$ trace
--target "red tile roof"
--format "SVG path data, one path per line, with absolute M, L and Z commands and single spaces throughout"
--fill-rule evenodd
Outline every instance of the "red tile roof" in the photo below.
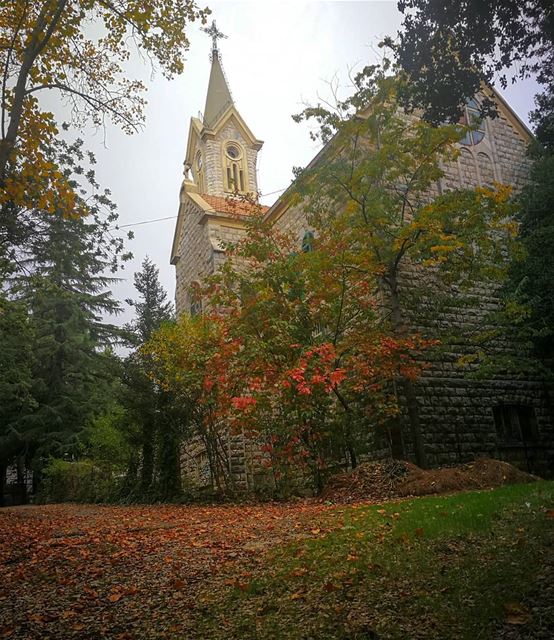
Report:
M 237 200 L 230 197 L 226 198 L 222 197 L 205 194 L 200 194 L 207 204 L 211 206 L 215 212 L 241 216 L 245 215 L 264 214 L 268 211 L 269 207 L 260 205 L 257 205 L 247 201 Z

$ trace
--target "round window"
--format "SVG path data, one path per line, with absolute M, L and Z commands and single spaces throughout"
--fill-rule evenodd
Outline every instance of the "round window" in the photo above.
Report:
M 241 154 L 240 149 L 237 145 L 233 143 L 229 143 L 226 147 L 226 152 L 227 156 L 233 160 L 236 160 L 240 158 Z

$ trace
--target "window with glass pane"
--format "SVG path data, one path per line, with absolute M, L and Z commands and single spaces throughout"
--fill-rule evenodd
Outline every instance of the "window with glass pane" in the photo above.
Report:
M 485 135 L 485 125 L 483 119 L 480 117 L 479 106 L 475 100 L 471 98 L 464 108 L 464 111 L 460 120 L 460 124 L 467 126 L 472 126 L 476 127 L 475 129 L 467 132 L 460 142 L 465 145 L 469 146 L 476 145 L 484 139 Z

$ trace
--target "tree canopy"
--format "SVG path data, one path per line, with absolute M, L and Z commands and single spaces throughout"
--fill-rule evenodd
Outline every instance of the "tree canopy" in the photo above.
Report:
M 554 9 L 550 0 L 497 0 L 491 3 L 478 0 L 450 0 L 438 2 L 431 0 L 399 0 L 398 8 L 404 15 L 404 22 L 396 49 L 400 65 L 408 74 L 410 81 L 402 95 L 403 104 L 409 108 L 422 108 L 427 119 L 436 124 L 448 120 L 454 122 L 458 120 L 465 102 L 476 95 L 483 81 L 493 86 L 497 81 L 505 89 L 513 73 L 514 80 L 535 76 L 544 89 L 536 98 L 537 108 L 531 116 L 537 127 L 537 136 L 545 145 L 554 146 Z M 495 113 L 494 101 L 486 100 L 483 104 L 483 114 Z
M 154 0 L 150 2 L 114 0 L 42 0 L 38 2 L 15 0 L 0 6 L 0 71 L 2 78 L 0 101 L 0 205 L 10 200 L 17 206 L 38 207 L 51 212 L 57 207 L 75 214 L 75 194 L 62 172 L 45 157 L 44 144 L 50 144 L 59 132 L 53 114 L 42 107 L 39 97 L 43 91 L 56 91 L 71 108 L 72 123 L 78 126 L 88 123 L 99 126 L 109 119 L 128 132 L 137 131 L 143 120 L 145 86 L 141 81 L 128 77 L 126 67 L 133 46 L 168 78 L 183 70 L 183 52 L 189 46 L 184 27 L 197 19 L 205 21 L 208 10 L 200 10 L 193 0 Z

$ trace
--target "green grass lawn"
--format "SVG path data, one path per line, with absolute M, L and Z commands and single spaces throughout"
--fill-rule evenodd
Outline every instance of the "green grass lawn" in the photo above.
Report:
M 535 484 L 509 486 L 494 490 L 420 498 L 378 506 L 351 507 L 337 510 L 331 520 L 327 534 L 314 530 L 314 537 L 274 549 L 251 563 L 240 576 L 230 576 L 225 585 L 205 592 L 199 600 L 198 638 L 273 639 L 356 639 L 385 638 L 406 640 L 411 638 L 476 640 L 494 637 L 493 629 L 502 621 L 524 626 L 530 619 L 525 601 L 537 573 L 552 556 L 554 482 L 540 482 Z

